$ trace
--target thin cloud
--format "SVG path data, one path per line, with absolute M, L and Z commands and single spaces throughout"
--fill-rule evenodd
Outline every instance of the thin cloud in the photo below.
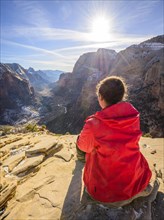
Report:
M 5 40 L 2 39 L 1 42 L 5 44 L 10 45 L 21 47 L 32 50 L 44 53 L 45 54 L 47 54 L 63 58 L 67 58 L 66 57 L 60 54 L 53 51 L 37 47 L 29 45 L 21 44 L 16 42 Z
M 30 27 L 26 26 L 20 26 L 22 27 L 5 28 L 3 29 L 2 36 L 5 38 L 9 39 L 15 37 L 13 38 L 23 37 L 30 38 L 34 40 L 40 41 L 57 40 L 63 40 L 82 41 L 88 41 L 89 37 L 89 35 L 88 33 L 72 30 L 67 29 L 49 28 L 45 27 L 41 28 Z M 12 32 L 12 36 L 11 34 Z
M 128 26 L 139 25 L 139 24 L 148 20 L 150 15 L 153 11 L 155 6 L 161 1 L 157 0 L 144 0 L 142 1 L 129 1 L 129 4 L 123 4 L 121 9 L 117 12 L 116 10 L 116 21 L 115 28 L 120 30 L 121 31 L 125 31 Z M 125 15 L 126 13 L 126 17 Z
M 10 63 L 17 62 L 25 68 L 27 68 L 28 69 L 31 65 L 32 63 L 33 68 L 37 69 L 60 69 L 64 71 L 72 71 L 72 69 L 76 61 L 77 60 L 73 60 L 69 62 L 65 61 L 64 63 L 63 60 L 53 60 L 49 61 L 37 59 L 28 59 L 21 57 L 10 56 L 8 57 L 4 57 L 6 58 L 2 61 L 5 63 Z M 27 63 L 29 64 L 27 67 Z M 39 65 L 39 68 L 38 67 Z
M 38 3 L 40 2 L 35 1 L 15 0 L 14 3 L 17 8 L 20 12 L 20 15 L 24 21 L 28 24 L 32 25 L 36 27 L 39 27 L 44 26 L 49 27 L 51 25 L 50 21 L 48 17 L 48 13 L 46 13 L 45 9 Z M 28 15 L 29 16 L 24 16 L 24 15 Z
M 105 48 L 109 48 L 114 49 L 118 47 L 118 46 L 124 48 L 129 45 L 134 44 L 141 43 L 143 41 L 148 40 L 146 39 L 150 38 L 154 36 L 137 36 L 135 35 L 129 36 L 125 35 L 127 36 L 120 36 L 113 38 L 116 40 L 102 43 L 98 43 L 92 44 L 84 45 L 69 47 L 62 48 L 54 50 L 54 52 L 73 51 L 79 50 L 82 49 Z

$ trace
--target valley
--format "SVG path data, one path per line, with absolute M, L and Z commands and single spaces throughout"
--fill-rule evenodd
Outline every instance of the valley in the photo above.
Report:
M 148 40 L 137 45 L 133 45 L 117 53 L 113 50 L 107 49 L 98 49 L 97 52 L 92 52 L 81 55 L 75 64 L 72 72 L 68 72 L 56 71 L 57 72 L 36 70 L 30 67 L 26 70 L 18 64 L 1 64 L 0 86 L 1 107 L 0 116 L 0 124 L 16 125 L 30 122 L 34 122 L 40 124 L 45 124 L 51 132 L 60 133 L 64 134 L 69 131 L 72 134 L 78 134 L 83 126 L 85 118 L 101 109 L 98 105 L 95 89 L 98 82 L 105 77 L 114 75 L 123 77 L 128 86 L 128 100 L 139 110 L 141 119 L 141 128 L 144 134 L 149 132 L 152 137 L 163 137 L 163 127 L 162 120 L 164 116 L 164 73 L 164 59 L 163 55 L 164 41 L 164 36 L 162 35 Z

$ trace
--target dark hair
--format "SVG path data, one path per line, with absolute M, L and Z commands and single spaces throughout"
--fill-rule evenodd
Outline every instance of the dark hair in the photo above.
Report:
M 96 87 L 97 92 L 96 92 L 98 96 L 100 94 L 105 101 L 110 105 L 115 104 L 118 102 L 125 100 L 127 96 L 127 87 L 126 83 L 125 83 L 123 78 L 115 76 L 110 76 L 100 81 Z

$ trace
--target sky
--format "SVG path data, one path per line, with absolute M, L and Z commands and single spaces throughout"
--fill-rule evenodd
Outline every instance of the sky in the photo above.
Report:
M 87 1 L 73 0 L 40 0 L 36 1 L 32 0 L 0 0 L 0 22 L 1 34 L 0 41 L 1 45 L 0 49 L 1 63 L 18 63 L 25 68 L 33 67 L 36 70 L 59 70 L 71 72 L 75 63 L 82 54 L 89 52 L 95 52 L 100 48 L 104 48 L 113 49 L 117 52 L 124 49 L 133 44 L 138 44 L 152 37 L 163 34 L 164 30 L 164 0 L 110 0 L 102 1 L 91 0 Z

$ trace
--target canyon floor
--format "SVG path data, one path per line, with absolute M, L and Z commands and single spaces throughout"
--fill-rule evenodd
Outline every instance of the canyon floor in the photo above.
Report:
M 50 133 L 46 131 L 38 132 L 21 134 L 21 133 L 2 136 L 0 142 L 1 170 L 0 193 L 1 191 L 0 206 L 0 219 L 11 220 L 59 220 L 107 220 L 132 220 L 136 219 L 145 220 L 160 220 L 164 219 L 164 187 L 164 139 L 160 138 L 150 138 L 142 137 L 140 141 L 140 148 L 160 183 L 158 190 L 154 191 L 154 194 L 144 198 L 138 198 L 129 205 L 117 208 L 111 208 L 101 204 L 94 204 L 89 201 L 83 190 L 82 176 L 84 164 L 76 159 L 76 144 L 77 135 L 58 135 Z

